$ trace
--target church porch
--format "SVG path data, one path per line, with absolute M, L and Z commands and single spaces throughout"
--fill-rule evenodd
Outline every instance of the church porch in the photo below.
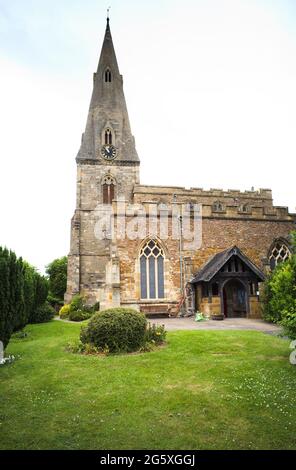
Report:
M 195 292 L 195 308 L 206 316 L 214 320 L 222 320 L 226 318 L 261 318 L 261 309 L 259 295 L 259 285 L 265 278 L 263 274 L 236 246 L 215 255 L 205 264 L 195 276 L 191 282 Z

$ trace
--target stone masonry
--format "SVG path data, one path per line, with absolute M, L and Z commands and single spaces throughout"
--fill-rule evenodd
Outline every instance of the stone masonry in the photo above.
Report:
M 233 190 L 190 188 L 141 185 L 139 173 L 140 164 L 131 130 L 123 89 L 123 81 L 119 71 L 108 20 L 98 68 L 94 76 L 93 91 L 85 130 L 77 157 L 77 185 L 76 208 L 71 224 L 71 242 L 68 266 L 68 282 L 65 301 L 69 302 L 75 294 L 82 293 L 90 304 L 100 300 L 101 308 L 123 305 L 141 309 L 141 305 L 149 303 L 175 305 L 179 302 L 181 296 L 180 285 L 180 240 L 172 238 L 172 215 L 169 214 L 168 240 L 157 239 L 163 250 L 164 256 L 164 298 L 141 299 L 140 251 L 146 239 L 114 239 L 110 238 L 100 239 L 96 236 L 96 225 L 102 216 L 103 193 L 111 183 L 114 193 L 108 208 L 113 207 L 116 225 L 120 216 L 117 201 L 124 201 L 123 206 L 126 210 L 129 203 L 149 208 L 155 206 L 156 218 L 159 218 L 159 205 L 175 206 L 200 204 L 202 208 L 202 244 L 198 250 L 188 250 L 181 246 L 181 253 L 185 284 L 210 257 L 234 245 L 238 246 L 264 273 L 269 269 L 269 252 L 275 241 L 281 238 L 289 247 L 289 235 L 295 226 L 296 214 L 289 214 L 287 207 L 274 207 L 271 190 L 265 189 L 246 191 Z M 116 156 L 111 158 L 101 153 L 115 148 Z M 112 144 L 105 142 L 110 134 Z M 132 216 L 125 215 L 128 224 Z

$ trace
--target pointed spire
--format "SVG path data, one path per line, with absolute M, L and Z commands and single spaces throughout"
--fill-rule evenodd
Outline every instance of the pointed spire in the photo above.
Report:
M 120 76 L 119 69 L 115 52 L 111 33 L 109 16 L 108 16 L 103 44 L 100 57 L 97 73 L 104 73 L 104 70 L 108 67 L 112 68 L 114 75 Z
M 109 27 L 109 14 L 111 7 L 108 7 L 107 12 L 107 27 Z
M 118 151 L 118 155 L 114 163 L 123 161 L 127 162 L 140 162 L 135 147 L 135 142 L 131 132 L 130 124 L 123 89 L 123 81 L 119 69 L 113 44 L 110 26 L 109 12 L 108 10 L 106 28 L 97 71 L 94 77 L 94 84 L 85 133 L 82 142 L 80 150 L 78 154 L 78 159 L 100 159 L 100 150 L 103 143 L 102 136 L 107 125 L 113 129 L 115 139 L 114 144 Z M 98 160 L 102 165 L 106 162 Z
M 106 27 L 105 38 L 108 34 L 108 39 L 111 39 L 112 42 L 112 40 L 110 26 L 109 12 L 108 11 L 107 22 Z

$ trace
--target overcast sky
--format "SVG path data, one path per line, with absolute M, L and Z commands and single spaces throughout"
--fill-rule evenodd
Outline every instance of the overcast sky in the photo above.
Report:
M 96 69 L 105 29 L 107 7 L 111 4 L 111 29 L 124 86 L 131 124 L 141 162 L 141 183 L 228 189 L 272 188 L 275 205 L 285 205 L 295 212 L 296 98 L 296 0 L 152 0 L 148 1 L 90 0 L 0 0 L 0 156 L 1 160 L 0 211 L 0 245 L 6 245 L 41 270 L 53 259 L 69 253 L 70 222 L 75 206 L 76 156 L 85 125 L 92 88 L 92 74 Z

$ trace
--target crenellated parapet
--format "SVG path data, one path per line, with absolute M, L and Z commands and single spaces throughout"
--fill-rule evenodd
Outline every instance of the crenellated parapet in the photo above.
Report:
M 273 206 L 272 191 L 269 189 L 263 189 L 247 191 L 241 191 L 233 189 L 226 190 L 218 189 L 213 189 L 205 190 L 201 188 L 192 188 L 188 189 L 181 187 L 134 185 L 134 203 L 147 205 L 151 203 L 158 204 L 160 203 L 169 205 L 173 204 L 202 204 L 203 210 L 203 217 L 222 218 L 276 220 L 296 221 L 296 214 L 289 213 L 288 207 Z
M 232 189 L 227 190 L 212 188 L 208 190 L 201 188 L 190 188 L 170 186 L 154 186 L 142 185 L 135 185 L 134 190 L 135 197 L 141 197 L 140 195 L 142 194 L 154 196 L 160 196 L 170 198 L 178 197 L 182 199 L 184 197 L 196 197 L 216 199 L 222 198 L 226 201 L 240 199 L 242 202 L 246 200 L 259 200 L 272 205 L 272 191 L 268 189 L 249 190 L 243 191 Z

